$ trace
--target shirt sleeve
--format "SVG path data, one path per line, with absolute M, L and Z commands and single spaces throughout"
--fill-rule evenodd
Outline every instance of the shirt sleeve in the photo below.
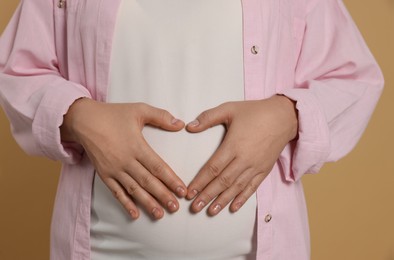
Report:
M 304 173 L 317 173 L 324 163 L 330 161 L 335 161 L 346 155 L 356 144 L 363 133 L 380 96 L 383 88 L 383 75 L 343 3 L 339 0 L 317 0 L 306 14 L 302 45 L 295 73 L 295 86 L 280 93 L 295 101 L 299 119 L 299 134 L 298 139 L 287 146 L 279 158 L 286 180 L 292 182 L 301 178 Z
M 59 71 L 55 43 L 54 10 L 54 1 L 46 0 L 25 0 L 20 3 L 8 26 L 0 39 L 0 104 L 5 112 L 11 124 L 12 133 L 17 142 L 25 152 L 32 155 L 45 156 L 54 160 L 60 160 L 67 163 L 75 163 L 80 160 L 82 149 L 79 145 L 61 143 L 59 128 L 63 121 L 63 116 L 74 101 L 83 97 L 91 97 L 87 89 L 81 85 L 66 80 Z

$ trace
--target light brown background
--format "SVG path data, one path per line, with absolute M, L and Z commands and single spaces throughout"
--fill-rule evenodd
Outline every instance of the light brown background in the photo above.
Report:
M 320 174 L 304 176 L 305 190 L 309 206 L 312 243 L 312 260 L 394 260 L 394 114 L 394 0 L 344 0 L 371 49 L 382 68 L 386 79 L 385 91 L 368 128 L 360 143 L 350 155 L 336 163 L 326 165 Z M 49 258 L 49 230 L 51 211 L 55 193 L 60 165 L 45 159 L 27 157 L 20 149 L 10 135 L 9 125 L 2 111 L 0 109 L 0 259 L 5 260 L 44 260 Z M 0 0 L 0 32 L 2 32 L 17 4 L 18 0 Z

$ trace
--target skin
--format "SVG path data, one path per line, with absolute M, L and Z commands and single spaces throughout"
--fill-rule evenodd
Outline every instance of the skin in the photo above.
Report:
M 213 216 L 217 214 L 231 202 L 230 211 L 237 212 L 242 206 L 254 193 L 272 169 L 284 147 L 297 136 L 298 130 L 297 114 L 294 102 L 283 96 L 277 95 L 265 100 L 253 101 L 229 102 L 204 112 L 194 121 L 188 124 L 186 128 L 189 132 L 197 133 L 219 124 L 225 124 L 227 131 L 224 139 L 217 150 L 199 172 L 189 186 L 187 198 L 194 199 L 191 208 L 193 212 L 199 212 L 209 203 L 208 213 Z
M 143 103 L 113 104 L 103 103 L 84 98 L 76 101 L 69 109 L 60 128 L 62 140 L 81 144 L 94 165 L 99 176 L 134 220 L 140 215 L 136 202 L 155 219 L 163 218 L 165 209 L 172 214 L 180 208 L 175 194 L 180 198 L 185 197 L 192 200 L 191 211 L 198 213 L 209 204 L 208 213 L 213 216 L 217 214 L 230 203 L 230 210 L 236 212 L 254 193 L 271 170 L 286 144 L 296 137 L 298 126 L 297 115 L 294 102 L 283 96 L 277 95 L 267 99 L 256 101 L 229 102 L 203 112 L 185 127 L 190 133 L 198 133 L 218 124 L 225 124 L 227 131 L 224 139 L 217 150 L 202 168 L 187 188 L 182 181 L 170 167 L 157 155 L 144 139 L 142 131 L 145 125 L 151 125 L 167 131 L 179 131 L 186 125 L 167 111 L 153 107 Z
M 163 217 L 165 208 L 171 213 L 178 210 L 179 204 L 174 193 L 181 197 L 185 196 L 187 190 L 186 186 L 173 171 L 152 149 L 145 140 L 141 132 L 145 125 L 151 125 L 169 131 L 178 131 L 184 128 L 184 123 L 174 118 L 171 114 L 164 110 L 155 108 L 143 103 L 123 104 L 110 104 L 98 102 L 90 99 L 78 99 L 70 108 L 64 118 L 64 122 L 60 128 L 62 140 L 81 144 L 95 167 L 98 174 L 133 219 L 137 219 L 140 214 L 136 201 L 140 204 L 143 209 L 150 213 L 153 219 L 159 219 Z

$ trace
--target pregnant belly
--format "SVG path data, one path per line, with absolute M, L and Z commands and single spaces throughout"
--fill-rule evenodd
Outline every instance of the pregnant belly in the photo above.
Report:
M 254 247 L 253 242 L 256 208 L 256 200 L 254 195 L 239 212 L 233 214 L 226 208 L 217 216 L 211 217 L 204 211 L 198 214 L 191 213 L 189 209 L 191 202 L 180 198 L 180 210 L 173 214 L 165 214 L 164 218 L 158 221 L 152 221 L 149 215 L 142 213 L 139 219 L 133 221 L 127 214 L 102 182 L 99 177 L 95 177 L 93 193 L 91 237 L 92 247 L 92 259 L 110 259 L 109 256 L 117 255 L 117 259 L 239 259 L 248 259 L 253 256 Z M 223 126 L 216 126 L 202 133 L 194 134 L 189 133 L 184 130 L 174 133 L 152 128 L 145 128 L 143 132 L 146 139 L 152 147 L 169 165 L 188 186 L 199 170 L 214 152 L 219 145 L 224 135 L 224 130 Z

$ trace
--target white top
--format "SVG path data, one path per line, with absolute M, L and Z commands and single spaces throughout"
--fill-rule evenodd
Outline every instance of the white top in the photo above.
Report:
M 205 110 L 217 106 L 225 101 L 244 100 L 242 32 L 242 12 L 240 0 L 123 0 L 118 15 L 113 46 L 108 102 L 143 102 L 168 110 L 176 117 L 188 122 Z M 232 215 L 226 207 L 216 217 L 209 217 L 206 213 L 192 214 L 189 210 L 191 202 L 181 198 L 179 211 L 173 214 L 165 214 L 164 218 L 158 221 L 152 221 L 150 216 L 142 214 L 138 220 L 133 221 L 97 176 L 93 191 L 91 230 L 92 260 L 125 259 L 183 259 L 224 259 L 228 260 L 255 259 L 255 248 L 253 236 L 255 223 L 256 205 L 255 197 L 251 198 L 238 213 Z M 198 171 L 219 145 L 224 133 L 224 127 L 218 126 L 198 134 L 191 134 L 184 130 L 175 133 L 147 127 L 143 131 L 146 140 L 180 177 L 188 185 Z

